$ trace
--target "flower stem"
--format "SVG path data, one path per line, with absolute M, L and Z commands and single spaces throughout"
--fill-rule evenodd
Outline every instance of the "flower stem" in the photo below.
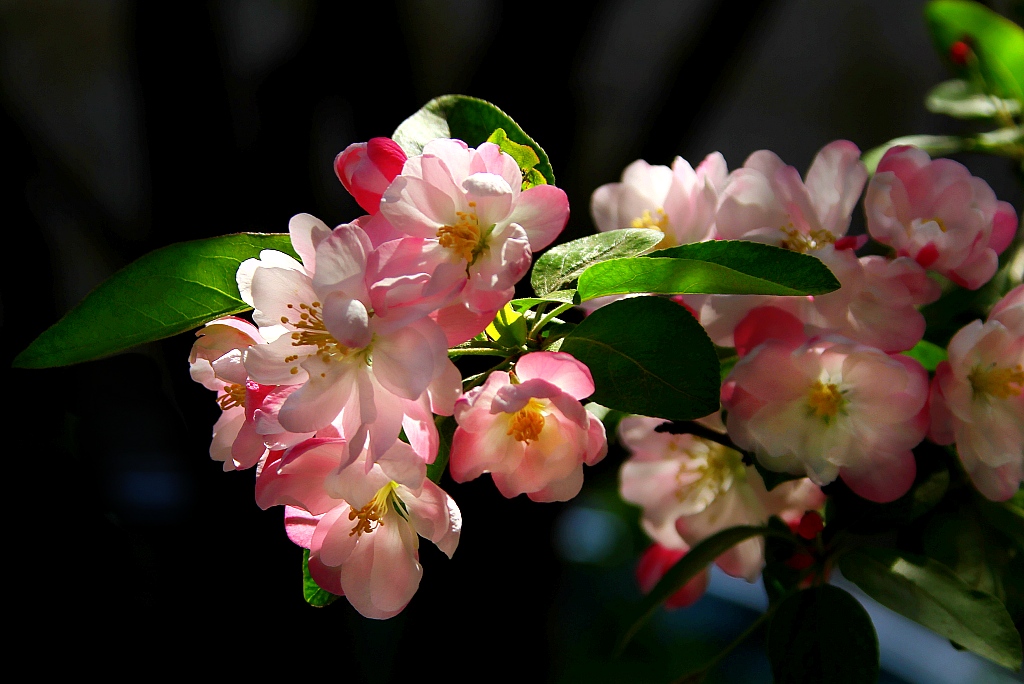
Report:
M 754 633 L 773 616 L 781 601 L 772 605 L 752 623 L 744 631 L 700 669 L 682 676 L 672 682 L 674 684 L 695 684 L 703 679 L 722 659 Z

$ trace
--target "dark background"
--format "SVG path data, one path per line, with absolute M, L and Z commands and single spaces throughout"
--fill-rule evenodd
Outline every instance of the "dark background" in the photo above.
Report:
M 361 213 L 334 177 L 331 161 L 347 144 L 389 133 L 431 97 L 455 91 L 494 101 L 545 148 L 573 209 L 566 238 L 590 233 L 589 194 L 637 158 L 667 165 L 677 153 L 695 164 L 717 149 L 734 169 L 755 149 L 768 148 L 805 170 L 817 149 L 835 138 L 849 138 L 865 150 L 899 135 L 964 131 L 963 124 L 927 113 L 920 102 L 929 88 L 949 75 L 928 41 L 919 2 L 758 0 L 748 14 L 725 0 L 622 0 L 588 3 L 566 15 L 535 5 L 487 0 L 335 2 L 240 0 L 174 5 L 118 0 L 81 2 L 0 1 L 0 136 L 9 180 L 2 184 L 7 240 L 2 302 L 5 364 L 115 269 L 167 243 L 240 231 L 284 232 L 293 213 L 311 212 L 333 226 Z M 463 509 L 466 530 L 453 561 L 423 543 L 424 581 L 404 614 L 384 623 L 362 620 L 344 601 L 320 611 L 305 606 L 299 588 L 300 553 L 283 535 L 280 510 L 260 511 L 252 501 L 253 472 L 225 473 L 207 455 L 210 429 L 219 412 L 210 393 L 189 380 L 186 359 L 193 339 L 186 334 L 105 360 L 63 369 L 9 372 L 7 386 L 9 516 L 14 535 L 6 546 L 16 621 L 24 643 L 87 647 L 99 661 L 140 648 L 163 662 L 213 655 L 222 663 L 285 664 L 313 675 L 384 682 L 435 671 L 462 681 L 477 679 L 471 657 L 482 653 L 491 679 L 579 679 L 577 664 L 605 648 L 612 621 L 603 607 L 636 600 L 629 570 L 641 543 L 631 531 L 593 564 L 570 563 L 552 535 L 566 529 L 566 505 L 502 499 L 488 479 L 447 488 Z M 588 473 L 586 493 L 574 504 L 630 513 L 609 499 L 621 453 Z M 961 157 L 1021 212 L 1022 195 L 1005 160 Z M 653 661 L 678 644 L 639 646 L 635 658 Z M 590 681 L 626 681 L 624 673 L 595 667 Z M 996 8 L 1020 21 L 1021 2 L 998 2 Z M 679 653 L 664 672 L 684 673 Z

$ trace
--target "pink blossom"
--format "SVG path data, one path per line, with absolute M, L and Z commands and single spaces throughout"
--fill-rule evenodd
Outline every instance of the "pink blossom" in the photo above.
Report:
M 921 441 L 927 428 L 927 374 L 917 361 L 902 355 L 892 355 L 838 336 L 812 338 L 801 345 L 797 340 L 766 339 L 738 362 L 722 386 L 723 407 L 728 410 L 727 424 L 729 435 L 738 446 L 753 452 L 765 468 L 805 476 L 822 486 L 840 476 L 855 493 L 874 502 L 894 501 L 910 488 L 917 469 L 911 449 Z
M 865 207 L 869 232 L 875 239 L 896 249 L 898 255 L 911 257 L 924 267 L 933 270 L 970 289 L 977 289 L 992 277 L 998 265 L 997 257 L 1010 244 L 1017 228 L 1016 211 L 1006 202 L 998 201 L 988 184 L 957 162 L 947 159 L 931 160 L 926 152 L 910 146 L 897 146 L 888 150 L 880 162 L 865 195 Z
M 564 501 L 573 497 L 582 489 L 583 464 L 592 465 L 605 457 L 607 446 L 603 424 L 582 407 L 580 401 L 595 390 L 589 368 L 568 354 L 559 352 L 536 352 L 520 357 L 513 372 L 492 372 L 483 385 L 468 392 L 456 403 L 455 416 L 458 423 L 451 448 L 450 473 L 457 482 L 465 482 L 489 471 L 500 492 L 510 498 L 522 493 L 536 501 Z
M 418 552 L 420 536 L 432 541 L 451 558 L 461 535 L 462 518 L 458 506 L 446 493 L 425 477 L 424 461 L 407 445 L 399 441 L 371 466 L 364 451 L 351 464 L 343 439 L 313 439 L 285 452 L 272 452 L 276 458 L 265 463 L 256 488 L 261 507 L 282 504 L 288 506 L 286 523 L 290 538 L 310 549 L 309 571 L 320 587 L 343 596 L 365 617 L 384 619 L 400 613 L 418 589 L 422 573 Z
M 768 492 L 755 467 L 743 465 L 741 454 L 718 443 L 688 434 L 675 435 L 654 430 L 665 420 L 640 416 L 629 416 L 619 424 L 620 439 L 632 454 L 620 469 L 620 491 L 624 499 L 642 507 L 642 527 L 656 543 L 669 549 L 687 549 L 721 530 L 738 525 L 764 525 L 772 515 L 778 515 L 787 522 L 796 521 L 808 510 L 819 508 L 824 504 L 824 497 L 819 488 L 806 478 L 783 483 Z M 742 541 L 715 561 L 728 574 L 754 581 L 764 565 L 764 544 L 761 538 Z
M 260 259 L 243 262 L 238 277 L 241 295 L 255 307 L 253 316 L 268 344 L 249 347 L 244 356 L 245 369 L 255 381 L 266 384 L 301 386 L 286 397 L 276 417 L 283 429 L 297 433 L 314 432 L 334 423 L 356 451 L 370 438 L 371 459 L 390 448 L 404 425 L 407 431 L 426 430 L 425 438 L 412 440 L 415 444 L 436 446 L 436 428 L 424 416 L 433 413 L 449 415 L 461 388 L 461 377 L 447 356 L 447 342 L 441 329 L 427 315 L 438 300 L 427 295 L 436 284 L 420 274 L 375 279 L 368 277 L 368 265 L 387 275 L 387 258 L 372 249 L 368 236 L 356 225 L 343 225 L 314 241 L 309 239 L 302 224 L 292 238 L 298 252 L 301 244 L 314 248 L 304 265 L 281 253 L 264 251 Z M 434 458 L 434 451 L 422 454 L 428 461 Z
M 846 234 L 854 208 L 867 178 L 867 171 L 860 159 L 860 150 L 850 141 L 839 140 L 831 143 L 818 152 L 803 182 L 796 168 L 787 165 L 775 154 L 767 150 L 756 151 L 746 160 L 743 167 L 732 172 L 720 198 L 716 220 L 717 231 L 720 238 L 749 240 L 770 244 L 805 253 L 811 253 L 834 243 Z
M 949 343 L 947 360 L 938 366 L 931 388 L 932 419 L 929 437 L 939 444 L 955 443 L 963 465 L 978 490 L 990 500 L 1006 500 L 1016 493 L 1024 479 L 1024 286 L 1017 286 L 993 310 L 986 323 L 976 320 L 958 331 Z
M 642 160 L 635 161 L 623 171 L 621 182 L 603 185 L 594 192 L 591 199 L 591 212 L 599 231 L 606 231 L 624 228 L 650 228 L 662 231 L 666 235 L 657 248 L 663 248 L 707 240 L 714 236 L 715 213 L 719 194 L 726 182 L 727 172 L 726 162 L 720 153 L 708 154 L 695 171 L 682 157 L 676 157 L 670 170 L 667 166 L 653 166 Z
M 401 171 L 407 156 L 399 145 L 389 138 L 377 137 L 365 143 L 354 143 L 350 145 L 335 158 L 334 167 L 337 177 L 362 208 L 371 214 L 378 213 L 381 197 L 394 179 Z
M 409 236 L 431 241 L 443 248 L 436 253 L 437 258 L 458 266 L 467 280 L 461 301 L 449 306 L 457 309 L 468 308 L 468 315 L 481 330 L 514 294 L 514 286 L 529 270 L 533 253 L 549 245 L 564 227 L 568 217 L 568 202 L 564 191 L 550 185 L 541 185 L 522 191 L 522 174 L 515 161 L 491 142 L 474 149 L 457 140 L 439 139 L 426 144 L 422 155 L 409 159 L 382 198 L 380 212 L 396 230 Z M 451 317 L 465 326 L 467 314 L 442 310 L 436 317 L 442 324 Z M 449 334 L 449 341 L 462 335 Z
M 197 337 L 190 354 L 190 374 L 195 381 L 218 393 L 217 403 L 223 411 L 214 426 L 210 454 L 212 459 L 222 462 L 225 471 L 253 467 L 267 451 L 263 438 L 258 432 L 255 413 L 262 405 L 266 397 L 275 387 L 257 383 L 249 379 L 242 363 L 244 350 L 253 345 L 264 342 L 255 326 L 239 318 L 229 317 L 210 322 L 196 333 Z
M 641 591 L 645 594 L 650 593 L 666 572 L 687 554 L 687 549 L 670 549 L 655 542 L 641 555 L 636 568 L 636 575 Z M 690 606 L 702 597 L 707 588 L 710 577 L 706 567 L 692 578 L 687 583 L 668 598 L 664 604 L 667 609 L 675 609 Z

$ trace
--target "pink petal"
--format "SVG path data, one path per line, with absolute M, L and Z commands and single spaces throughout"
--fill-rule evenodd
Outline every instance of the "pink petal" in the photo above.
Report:
M 515 373 L 522 380 L 541 378 L 554 385 L 567 394 L 578 400 L 582 400 L 594 392 L 594 383 L 592 375 L 587 366 L 568 353 L 560 352 L 535 352 L 524 355 L 516 362 Z
M 569 217 L 569 206 L 566 192 L 552 185 L 540 185 L 529 189 L 521 194 L 508 220 L 522 226 L 529 238 L 531 250 L 536 252 L 550 245 L 562 231 Z

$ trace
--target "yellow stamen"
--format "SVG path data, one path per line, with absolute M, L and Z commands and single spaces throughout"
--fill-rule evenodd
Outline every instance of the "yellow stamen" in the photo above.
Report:
M 780 231 L 788 237 L 781 242 L 780 246 L 785 249 L 802 253 L 815 251 L 835 242 L 836 237 L 828 231 L 823 229 L 813 229 L 806 235 L 798 231 L 791 223 L 786 226 L 780 227 Z
M 509 428 L 506 434 L 511 435 L 517 440 L 527 443 L 537 440 L 545 424 L 545 419 L 542 413 L 545 405 L 536 399 L 530 399 L 526 406 L 511 415 L 509 422 Z
M 663 208 L 657 208 L 652 216 L 651 210 L 644 210 L 641 216 L 633 219 L 630 225 L 634 228 L 644 228 L 657 230 L 664 232 L 668 225 L 668 218 Z
M 947 228 L 944 223 L 942 219 L 936 216 L 928 220 L 937 224 L 941 232 L 947 232 Z
M 694 436 L 689 446 L 682 450 L 682 455 L 672 457 L 680 459 L 679 468 L 676 474 L 676 499 L 682 504 L 686 504 L 690 514 L 697 513 L 705 509 L 719 496 L 730 490 L 736 481 L 744 479 L 746 475 L 741 454 L 720 444 Z M 674 450 L 680 450 L 679 446 L 673 442 Z
M 236 406 L 245 406 L 246 390 L 243 385 L 235 384 L 230 384 L 223 389 L 225 393 L 218 398 L 217 401 L 221 409 L 225 411 Z
M 1013 367 L 998 367 L 993 363 L 987 369 L 977 365 L 970 373 L 968 377 L 973 389 L 975 398 L 984 397 L 994 397 L 1000 399 L 1006 399 L 1012 396 L 1020 396 L 1024 390 L 1024 369 L 1020 363 Z
M 836 384 L 832 383 L 826 384 L 818 379 L 811 387 L 808 397 L 808 405 L 813 415 L 823 419 L 827 423 L 841 411 L 845 403 L 845 399 Z
M 359 510 L 353 508 L 348 515 L 349 519 L 356 521 L 348 536 L 359 535 L 372 531 L 379 525 L 383 525 L 383 519 L 393 504 L 396 512 L 405 519 L 407 511 L 405 505 L 397 495 L 398 483 L 392 480 L 377 491 L 373 499 Z
M 315 301 L 310 304 L 301 303 L 297 306 L 300 312 L 299 320 L 292 322 L 285 316 L 281 316 L 281 322 L 290 325 L 298 330 L 291 332 L 292 346 L 303 346 L 312 345 L 317 347 L 316 353 L 324 363 L 328 363 L 334 358 L 348 356 L 350 349 L 339 343 L 327 330 L 322 318 L 322 306 L 320 302 Z M 292 364 L 299 360 L 299 355 L 289 355 L 284 358 L 285 364 Z M 297 367 L 293 367 L 290 371 L 293 375 L 298 372 Z M 295 305 L 287 304 L 288 309 L 295 309 Z
M 453 225 L 446 225 L 439 228 L 436 235 L 441 246 L 452 250 L 460 257 L 471 264 L 482 249 L 481 240 L 481 230 L 477 214 L 472 212 L 455 212 L 459 220 Z M 475 208 L 475 203 L 470 202 L 470 206 Z

